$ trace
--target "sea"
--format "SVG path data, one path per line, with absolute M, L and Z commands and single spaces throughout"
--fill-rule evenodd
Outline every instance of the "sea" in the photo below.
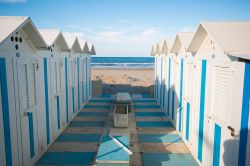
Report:
M 146 68 L 153 69 L 154 67 L 155 60 L 154 57 L 91 57 L 92 64 L 91 64 L 93 68 Z

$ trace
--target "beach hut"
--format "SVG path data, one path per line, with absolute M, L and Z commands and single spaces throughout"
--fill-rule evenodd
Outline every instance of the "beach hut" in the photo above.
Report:
M 196 141 L 194 146 L 195 148 L 194 154 L 201 165 L 250 165 L 249 158 L 250 145 L 249 126 L 249 106 L 250 92 L 249 88 L 250 76 L 250 65 L 249 61 L 250 49 L 250 22 L 202 22 L 199 26 L 187 50 L 195 54 L 195 72 L 197 76 L 194 80 L 195 82 L 195 89 L 196 103 L 194 111 L 197 112 L 196 119 L 195 133 Z
M 158 104 L 160 104 L 161 94 L 161 80 L 162 66 L 161 51 L 160 47 L 161 47 L 160 43 L 157 43 L 155 52 L 156 62 L 157 66 L 156 64 L 156 72 L 157 76 L 156 74 L 157 79 L 155 80 L 157 80 L 156 85 L 157 88 L 156 91 L 157 96 L 156 97 Z
M 194 105 L 194 100 L 193 91 L 195 87 L 194 84 L 194 69 L 193 60 L 194 62 L 193 56 L 191 52 L 187 52 L 187 49 L 195 33 L 191 32 L 181 32 L 179 33 L 178 33 L 175 39 L 171 52 L 174 53 L 177 58 L 178 63 L 179 73 L 177 76 L 178 78 L 178 82 L 176 82 L 176 89 L 177 101 L 179 101 L 179 105 L 176 117 L 177 117 L 177 130 L 181 135 L 186 144 L 190 147 L 191 151 L 194 140 L 193 136 L 194 134 L 194 113 L 193 109 Z
M 86 104 L 87 100 L 87 89 L 88 91 L 87 86 L 87 58 L 89 51 L 90 53 L 89 49 L 88 44 L 86 40 L 79 39 L 80 47 L 81 45 L 82 53 L 80 59 L 80 92 L 81 92 L 80 94 L 81 108 Z
M 44 97 L 43 89 L 44 85 L 43 68 L 43 56 L 39 50 L 47 50 L 47 46 L 45 42 L 29 17 L 5 17 L 0 17 L 0 90 L 0 143 L 1 165 L 33 165 L 43 152 L 47 145 L 43 140 L 46 142 L 46 134 L 45 130 L 46 126 L 43 122 L 45 118 Z
M 68 34 L 64 34 L 65 39 L 70 49 L 70 53 L 66 63 L 67 63 L 68 75 L 68 84 L 66 89 L 68 90 L 68 95 L 69 105 L 68 103 L 69 109 L 69 121 L 71 121 L 79 110 L 80 110 L 80 100 L 78 100 L 78 96 L 79 92 L 78 90 L 79 80 L 79 69 L 80 67 L 79 62 L 79 58 L 81 55 L 82 50 L 78 40 L 73 34 L 67 33 Z
M 64 37 L 59 29 L 39 29 L 39 31 L 49 48 L 48 51 L 50 56 L 44 58 L 45 66 L 46 70 L 44 71 L 46 72 L 45 76 L 47 77 L 46 82 L 48 86 L 47 90 L 48 98 L 48 115 L 50 127 L 49 133 L 50 137 L 50 141 L 48 142 L 53 142 L 57 137 L 65 128 L 68 122 L 67 117 L 68 119 L 68 110 L 66 110 L 67 106 L 66 101 L 66 91 L 65 68 L 65 58 L 69 53 L 69 48 L 66 42 Z
M 95 51 L 94 45 L 92 43 L 88 43 L 89 53 L 86 53 L 87 57 L 86 55 L 86 59 L 87 63 L 86 62 L 87 80 L 86 78 L 87 82 L 87 86 L 86 84 L 87 90 L 87 98 L 86 98 L 88 102 L 91 99 L 92 95 L 92 88 L 91 73 L 91 55 L 95 55 L 96 54 Z
M 166 55 L 165 56 L 165 63 L 164 61 L 165 67 L 164 71 L 165 79 L 165 86 L 166 84 L 164 99 L 165 110 L 167 113 L 167 115 L 171 121 L 172 118 L 172 120 L 174 119 L 173 117 L 174 113 L 172 112 L 171 105 L 171 100 L 173 84 L 172 78 L 175 76 L 171 73 L 175 72 L 171 70 L 172 66 L 171 67 L 173 57 L 171 51 L 170 53 L 174 40 L 173 38 L 169 38 L 165 40 L 164 39 L 164 43 L 162 49 L 162 54 Z
M 157 98 L 157 78 L 158 80 L 157 73 L 158 75 L 157 68 L 157 59 L 155 55 L 155 51 L 156 51 L 157 44 L 153 44 L 155 45 L 152 45 L 151 52 L 151 56 L 155 56 L 155 63 L 154 70 L 155 68 L 154 75 L 155 79 L 153 80 L 155 80 L 154 85 L 154 97 Z

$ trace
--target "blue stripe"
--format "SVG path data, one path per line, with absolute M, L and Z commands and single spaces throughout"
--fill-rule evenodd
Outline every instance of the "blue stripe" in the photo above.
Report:
M 203 143 L 203 139 L 204 119 L 205 103 L 205 94 L 206 78 L 206 64 L 207 66 L 206 60 L 202 60 L 202 65 L 201 82 L 200 99 L 200 111 L 199 122 L 199 126 L 198 137 L 199 135 L 198 142 L 198 158 L 201 163 L 202 161 L 202 157 Z
M 162 103 L 163 108 L 165 107 L 165 89 L 166 89 L 166 86 L 165 83 L 163 84 L 163 102 Z M 165 81 L 164 81 L 165 82 Z
M 160 77 L 161 75 L 160 80 L 160 104 L 162 107 L 162 85 L 163 87 L 162 83 L 163 85 L 162 78 L 162 66 L 163 68 L 162 64 L 163 65 L 162 61 L 163 62 L 161 57 L 160 61 L 161 59 L 161 70 Z
M 153 99 L 154 100 L 143 100 L 135 99 L 137 100 L 133 100 L 133 103 L 154 103 L 157 102 Z M 112 101 L 112 100 L 111 99 L 111 101 Z
M 45 92 L 45 96 L 46 112 L 46 125 L 47 141 L 47 145 L 50 144 L 50 125 L 49 116 L 50 118 L 49 111 L 49 102 L 48 87 L 48 73 L 47 69 L 48 71 L 47 67 L 48 69 L 47 62 L 47 58 L 44 58 L 44 76 Z
M 87 57 L 86 60 L 86 99 L 88 99 L 88 88 L 87 90 L 88 84 L 88 69 L 87 71 L 88 67 Z
M 98 109 L 111 109 L 111 105 L 85 105 L 84 108 Z
M 30 157 L 33 158 L 35 154 L 34 141 L 34 136 L 33 121 L 33 113 L 31 112 L 28 117 L 29 125 L 29 132 L 30 146 Z
M 72 102 L 73 114 L 75 113 L 75 102 L 74 91 L 74 87 L 72 87 Z
M 84 82 L 82 82 L 82 101 L 84 104 Z
M 99 116 L 103 117 L 108 116 L 108 112 L 80 112 L 79 111 L 78 116 L 86 116 L 84 117 L 89 116 Z
M 80 110 L 80 81 L 79 83 L 80 79 L 79 76 L 80 78 L 80 70 L 79 57 L 77 59 L 77 70 L 78 74 L 77 72 L 78 76 L 78 110 Z
M 91 94 L 91 81 L 89 77 L 89 97 Z
M 186 140 L 189 141 L 189 135 L 190 121 L 190 104 L 191 103 L 187 102 L 187 108 L 186 121 Z
M 166 91 L 168 91 L 167 106 L 167 113 L 169 117 L 170 114 L 170 84 L 171 78 L 170 80 L 171 74 L 171 58 L 169 58 L 169 62 L 168 77 L 168 90 Z
M 65 57 L 65 78 L 66 92 L 66 116 L 67 124 L 69 122 L 69 118 L 68 103 L 68 64 L 67 57 Z
M 175 92 L 173 90 L 172 95 L 172 120 L 174 120 L 175 110 Z
M 248 133 L 249 114 L 250 108 L 249 106 L 250 102 L 249 103 L 250 99 L 250 63 L 246 63 L 245 65 L 244 82 L 243 96 L 242 103 L 241 123 L 240 132 L 239 152 L 238 160 L 238 164 L 239 166 L 247 164 L 246 163 L 246 148 Z
M 179 111 L 179 127 L 178 128 L 179 132 L 181 132 L 182 120 L 182 101 L 183 87 L 183 69 L 184 61 L 185 60 L 181 59 L 181 69 L 180 73 L 181 71 L 180 76 L 180 96 Z
M 220 164 L 219 165 L 220 161 L 220 151 L 221 135 L 221 127 L 219 125 L 215 124 L 214 135 L 214 141 L 213 156 L 213 166 L 219 166 Z
M 61 97 L 57 96 L 57 117 L 58 125 L 58 129 L 60 129 L 60 98 Z
M 12 164 L 12 153 L 11 140 L 10 127 L 9 110 L 8 92 L 7 85 L 7 80 L 5 59 L 0 57 L 0 77 L 1 91 L 2 105 L 2 109 L 4 129 L 4 136 L 5 146 L 6 164 L 7 166 L 11 166 Z

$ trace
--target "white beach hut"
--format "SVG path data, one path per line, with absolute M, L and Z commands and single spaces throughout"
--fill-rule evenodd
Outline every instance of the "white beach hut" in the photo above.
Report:
M 49 48 L 48 50 L 50 57 L 44 59 L 46 62 L 45 66 L 48 70 L 45 70 L 48 82 L 48 94 L 49 100 L 48 98 L 49 103 L 48 104 L 50 124 L 50 130 L 51 142 L 53 142 L 57 137 L 65 128 L 68 122 L 68 110 L 66 110 L 67 106 L 66 101 L 66 91 L 65 68 L 65 58 L 69 53 L 69 48 L 66 42 L 64 37 L 59 29 L 41 29 L 39 31 Z
M 194 80 L 195 82 L 195 89 L 196 103 L 193 111 L 197 113 L 195 116 L 196 121 L 194 126 L 196 131 L 195 138 L 194 153 L 201 165 L 250 165 L 249 157 L 250 145 L 250 135 L 249 129 L 250 123 L 249 119 L 250 81 L 250 65 L 249 61 L 250 49 L 250 22 L 202 22 L 199 26 L 189 46 L 187 51 L 195 53 L 195 72 L 197 76 Z
M 178 79 L 177 78 L 178 82 L 176 82 L 176 89 L 177 99 L 179 106 L 179 108 L 177 112 L 177 131 L 182 135 L 183 139 L 190 148 L 192 147 L 194 139 L 193 140 L 194 130 L 194 113 L 193 109 L 194 105 L 194 98 L 193 91 L 195 87 L 194 84 L 194 74 L 193 55 L 189 52 L 187 52 L 187 49 L 195 33 L 191 32 L 181 32 L 179 33 L 178 33 L 175 39 L 171 52 L 174 53 L 177 58 L 178 62 L 179 70 L 179 74 L 177 75 Z
M 69 33 L 65 34 L 64 35 L 65 39 L 70 49 L 70 54 L 67 60 L 68 76 L 68 93 L 69 105 L 68 103 L 69 109 L 69 121 L 71 121 L 79 110 L 80 110 L 80 100 L 78 100 L 78 96 L 79 74 L 78 75 L 80 66 L 79 63 L 79 59 L 78 59 L 81 55 L 82 50 L 78 40 L 73 34 L 67 34 Z
M 151 54 L 150 55 L 155 57 L 155 63 L 154 70 L 155 68 L 154 75 L 154 81 L 155 79 L 154 86 L 154 96 L 156 99 L 158 94 L 157 93 L 158 86 L 157 88 L 157 82 L 158 78 L 157 73 L 158 75 L 157 68 L 157 59 L 155 55 L 155 51 L 156 51 L 157 44 L 153 44 L 151 50 Z
M 157 94 L 156 97 L 157 101 L 160 105 L 160 101 L 161 97 L 160 99 L 161 91 L 160 93 L 161 87 L 161 81 L 162 65 L 161 58 L 160 53 L 161 55 L 160 43 L 158 43 L 157 42 L 155 51 L 156 65 L 156 88 L 157 86 L 156 93 Z
M 87 57 L 90 51 L 89 50 L 88 44 L 86 40 L 83 40 L 79 39 L 80 47 L 81 45 L 82 53 L 80 59 L 80 90 L 81 88 L 80 92 L 82 93 L 80 93 L 81 109 L 86 104 L 87 100 L 87 89 L 88 91 L 87 86 Z
M 173 80 L 174 76 L 173 74 L 174 72 L 172 63 L 173 59 L 172 53 L 170 52 L 173 44 L 174 40 L 173 38 L 169 38 L 165 40 L 164 41 L 164 46 L 162 50 L 162 53 L 165 54 L 165 67 L 166 65 L 164 72 L 165 78 L 165 82 L 166 86 L 165 93 L 166 93 L 164 98 L 165 108 L 166 108 L 165 111 L 167 112 L 167 116 L 168 116 L 170 120 L 174 120 L 174 113 L 173 113 L 171 108 L 172 104 L 171 105 L 172 97 L 172 91 L 174 83 Z
M 87 67 L 87 87 L 86 85 L 87 89 L 87 101 L 90 100 L 91 96 L 92 98 L 92 88 L 91 73 L 91 55 L 95 55 L 96 54 L 94 46 L 92 43 L 88 43 L 89 53 L 88 52 L 86 59 L 87 57 L 86 69 Z
M 0 90 L 0 143 L 1 165 L 33 165 L 46 148 L 46 127 L 43 122 L 45 118 L 44 104 L 43 77 L 43 56 L 39 50 L 47 50 L 47 46 L 40 34 L 29 17 L 0 17 Z

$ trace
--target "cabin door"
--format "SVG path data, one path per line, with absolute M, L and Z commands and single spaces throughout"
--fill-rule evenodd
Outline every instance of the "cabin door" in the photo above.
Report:
M 86 95 L 86 64 L 85 66 L 86 61 L 85 58 L 81 58 L 80 61 L 80 85 L 81 93 L 80 91 L 81 95 L 80 94 L 81 98 L 81 105 L 82 107 L 85 103 L 86 97 L 85 93 Z
M 192 147 L 194 139 L 194 119 L 195 115 L 194 108 L 194 95 L 193 97 L 194 91 L 194 82 L 195 84 L 194 69 L 193 62 L 187 60 L 185 64 L 184 75 L 184 81 L 185 79 L 183 86 L 183 107 L 182 128 L 183 130 L 182 135 L 184 139 L 188 146 L 192 149 Z
M 69 62 L 70 62 L 69 71 L 69 98 L 71 105 L 71 110 L 70 108 L 71 112 L 70 115 L 71 115 L 70 119 L 72 120 L 72 119 L 74 115 L 77 111 L 77 93 L 76 89 L 77 85 L 76 86 L 77 80 L 76 81 L 77 77 L 77 65 L 76 60 L 75 58 L 71 58 Z
M 222 166 L 227 165 L 234 165 L 232 159 L 235 157 L 233 156 L 235 141 L 236 143 L 236 138 L 231 131 L 234 130 L 233 129 L 230 123 L 231 115 L 232 82 L 232 78 L 233 74 L 232 67 L 230 63 L 220 62 L 214 62 L 212 65 L 212 88 L 211 113 L 207 115 L 209 120 L 207 122 L 209 127 L 210 135 L 209 133 L 210 139 L 209 137 L 210 145 L 210 161 L 209 165 Z M 207 134 L 203 137 L 208 136 Z
M 39 142 L 38 141 L 38 122 L 37 115 L 38 107 L 37 100 L 38 102 L 37 95 L 38 90 L 37 83 L 37 77 L 38 65 L 36 60 L 30 59 L 21 59 L 17 61 L 18 70 L 18 77 L 19 103 L 20 110 L 21 126 L 22 149 L 23 161 L 23 165 L 33 165 L 36 160 L 36 156 L 38 153 Z
M 63 94 L 62 87 L 63 80 L 61 79 L 63 78 L 62 74 L 64 73 L 63 70 L 63 63 L 62 58 L 52 58 L 50 62 L 50 66 L 51 72 L 50 76 L 51 76 L 50 80 L 51 84 L 50 83 L 51 89 L 51 104 L 52 110 L 51 108 L 52 134 L 52 140 L 55 140 L 57 137 L 61 128 L 62 124 L 63 115 L 62 112 Z

